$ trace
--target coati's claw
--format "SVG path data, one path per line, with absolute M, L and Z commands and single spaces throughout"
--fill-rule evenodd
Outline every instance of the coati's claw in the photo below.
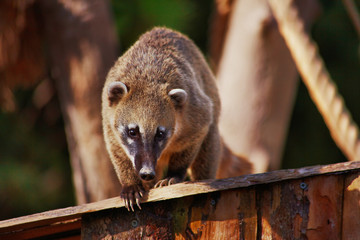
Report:
M 154 188 L 158 188 L 164 185 L 161 184 L 166 180 L 164 179 L 165 180 L 161 180 L 156 183 L 154 187 Z
M 154 188 L 157 188 L 167 186 L 178 183 L 179 181 L 178 182 L 176 178 L 166 178 L 164 179 L 163 179 L 159 181 L 155 184 Z
M 123 200 L 124 204 L 128 211 L 130 211 L 129 206 L 129 205 L 127 197 L 121 197 Z
M 170 178 L 168 182 L 168 185 L 171 185 L 176 183 L 177 181 L 176 182 L 175 178 Z
M 136 192 L 135 195 L 136 203 L 139 209 L 141 210 L 140 201 L 140 200 L 142 197 L 142 193 L 140 192 Z
M 134 205 L 136 204 L 141 211 L 140 201 L 143 196 L 145 191 L 144 190 L 142 187 L 143 186 L 136 185 L 132 185 L 134 186 L 123 186 L 120 196 L 123 199 L 125 207 L 129 212 L 130 210 L 134 212 Z
M 130 207 L 132 211 L 133 212 L 134 212 L 133 203 L 132 199 L 131 201 L 130 199 Z

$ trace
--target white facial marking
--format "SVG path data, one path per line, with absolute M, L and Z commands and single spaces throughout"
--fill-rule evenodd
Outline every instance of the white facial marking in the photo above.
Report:
M 142 126 L 139 126 L 139 132 L 143 135 L 144 134 L 144 130 Z
M 174 135 L 178 133 L 178 131 L 179 133 L 181 129 L 181 125 L 180 120 L 176 119 L 175 124 L 174 131 Z
M 119 125 L 121 126 L 118 126 L 118 130 L 121 134 L 124 130 L 126 128 L 122 125 Z
M 134 144 L 134 140 L 130 138 L 127 138 L 127 142 L 130 146 L 133 142 Z
M 144 163 L 142 167 L 142 170 L 143 168 L 145 172 L 152 172 L 154 170 L 152 165 L 149 163 Z
M 134 168 L 135 168 L 135 157 L 132 155 L 131 155 L 126 146 L 124 146 L 121 142 L 122 148 L 123 149 L 130 160 Z
M 128 126 L 129 129 L 132 129 L 137 127 L 137 124 L 133 123 L 130 123 Z
M 168 130 L 167 134 L 167 138 L 170 138 L 172 134 L 171 130 Z

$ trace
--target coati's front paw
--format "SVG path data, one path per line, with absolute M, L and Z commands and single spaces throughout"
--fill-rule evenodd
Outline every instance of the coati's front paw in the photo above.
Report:
M 145 192 L 144 188 L 140 185 L 131 185 L 129 186 L 122 186 L 122 190 L 120 194 L 121 199 L 123 199 L 125 206 L 129 212 L 131 208 L 131 210 L 134 211 L 134 207 L 135 202 L 136 204 L 141 210 L 140 204 L 140 200 L 143 196 Z
M 181 182 L 182 181 L 177 178 L 173 177 L 171 178 L 166 178 L 159 181 L 155 184 L 154 188 L 158 188 L 160 187 L 167 186 Z

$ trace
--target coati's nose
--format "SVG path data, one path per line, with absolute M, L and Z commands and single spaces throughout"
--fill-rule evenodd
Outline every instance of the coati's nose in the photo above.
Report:
M 144 168 L 144 167 L 140 170 L 139 174 L 142 180 L 148 181 L 153 180 L 155 176 L 155 172 L 152 170 L 148 168 Z

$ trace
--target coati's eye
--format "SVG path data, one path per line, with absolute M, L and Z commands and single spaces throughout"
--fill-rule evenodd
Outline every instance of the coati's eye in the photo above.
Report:
M 138 128 L 131 128 L 129 129 L 128 130 L 128 134 L 131 138 L 135 138 L 138 137 L 139 133 L 139 132 Z
M 159 128 L 156 133 L 155 137 L 157 141 L 161 141 L 165 139 L 166 135 L 166 133 L 164 129 L 160 128 Z

